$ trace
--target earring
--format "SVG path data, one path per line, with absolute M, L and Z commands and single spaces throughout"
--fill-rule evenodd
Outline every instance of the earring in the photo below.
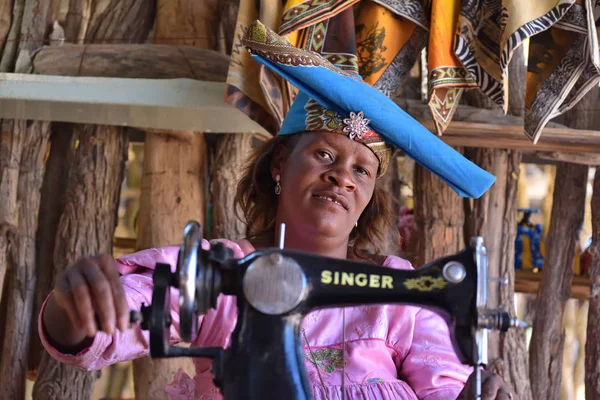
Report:
M 278 174 L 275 179 L 276 183 L 275 188 L 274 190 L 276 195 L 280 195 L 281 191 L 280 179 L 280 175 Z
M 358 221 L 356 221 L 355 226 L 356 229 L 358 226 Z

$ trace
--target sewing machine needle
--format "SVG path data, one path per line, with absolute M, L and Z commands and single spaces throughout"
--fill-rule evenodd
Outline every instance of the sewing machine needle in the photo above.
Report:
M 279 233 L 279 248 L 283 250 L 284 249 L 285 235 L 285 223 L 281 223 Z
M 477 366 L 475 370 L 475 377 L 476 383 L 475 381 L 474 395 L 474 399 L 476 400 L 480 400 L 481 398 L 481 392 L 482 380 L 481 367 Z

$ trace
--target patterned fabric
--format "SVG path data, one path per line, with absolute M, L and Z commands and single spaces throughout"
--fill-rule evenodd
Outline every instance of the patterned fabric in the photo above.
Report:
M 403 79 L 407 76 L 419 57 L 421 51 L 426 43 L 427 33 L 424 27 L 428 25 L 428 19 L 425 11 L 418 1 L 374 1 L 361 2 L 356 21 L 356 36 L 360 73 L 366 82 L 372 85 L 387 96 L 392 97 L 399 91 Z
M 534 143 L 538 141 L 544 127 L 548 121 L 570 109 L 593 87 L 600 81 L 600 50 L 598 45 L 600 18 L 600 0 L 579 0 L 566 13 L 558 23 L 549 29 L 531 38 L 528 63 L 526 93 L 525 133 Z
M 337 7 L 327 10 L 327 19 L 315 14 L 307 13 L 299 15 L 298 19 L 303 23 L 288 26 L 279 33 L 288 39 L 295 47 L 318 53 L 325 59 L 338 68 L 351 73 L 358 74 L 358 66 L 356 54 L 355 35 L 353 27 L 354 14 L 351 6 L 358 1 L 337 2 Z M 283 95 L 291 102 L 298 90 L 289 83 L 284 88 Z M 289 0 L 286 7 L 295 8 L 294 4 L 302 0 Z M 331 6 L 334 3 L 328 2 Z
M 349 17 L 353 18 L 351 6 L 359 0 L 289 0 L 283 2 L 279 0 L 240 0 L 240 5 L 227 82 L 225 101 L 242 111 L 272 134 L 276 135 L 294 99 L 296 92 L 295 88 L 268 69 L 251 60 L 241 43 L 243 35 L 254 20 L 259 19 L 267 26 L 288 39 L 294 46 L 307 49 L 321 53 L 328 61 L 348 71 L 358 72 L 354 48 L 342 49 L 335 42 L 347 36 L 345 31 L 348 24 L 344 23 Z
M 458 20 L 457 33 L 455 45 L 455 54 L 469 72 L 481 90 L 506 111 L 508 102 L 507 95 L 508 86 L 506 80 L 508 64 L 514 51 L 526 39 L 546 30 L 559 20 L 567 11 L 575 0 L 537 0 L 533 2 L 528 2 L 488 0 L 464 1 Z
M 305 132 L 332 132 L 342 134 L 349 137 L 351 139 L 363 144 L 373 151 L 379 161 L 379 168 L 377 176 L 381 177 L 386 171 L 390 161 L 392 152 L 392 148 L 386 144 L 382 137 L 367 125 L 370 120 L 362 118 L 359 135 L 355 130 L 350 129 L 349 123 L 351 122 L 353 112 L 350 113 L 350 118 L 331 110 L 326 109 L 313 99 L 309 98 L 306 94 L 301 92 L 297 96 L 293 105 L 285 119 L 279 134 L 281 135 Z M 359 116 L 355 114 L 355 120 L 360 120 Z
M 304 361 L 310 388 L 315 400 L 339 399 L 341 395 L 348 400 L 444 400 L 457 398 L 472 370 L 459 362 L 453 350 L 447 324 L 442 317 L 426 309 L 410 306 L 377 306 L 347 307 L 345 313 L 345 384 L 342 388 L 342 331 L 343 323 L 341 309 L 324 309 L 309 313 L 301 323 L 309 344 L 303 343 Z M 43 327 L 43 320 L 38 318 L 38 328 L 42 342 L 51 356 L 60 362 L 90 370 L 98 370 L 114 363 L 143 357 L 149 354 L 149 334 L 137 327 L 110 336 L 102 332 L 97 333 L 90 347 L 75 355 L 61 354 L 47 342 Z M 138 311 L 143 303 L 149 304 L 152 296 L 152 275 L 156 263 L 166 263 L 175 268 L 179 247 L 173 246 L 145 250 L 119 258 L 116 263 L 120 273 L 129 307 Z M 236 297 L 220 295 L 216 307 L 201 318 L 198 339 L 192 346 L 213 347 L 227 347 L 236 322 Z M 195 357 L 196 375 L 193 379 L 182 371 L 177 373 L 172 383 L 165 388 L 171 400 L 223 400 L 219 390 L 214 386 L 210 359 Z M 177 296 L 172 296 L 170 309 L 173 323 L 170 331 L 172 344 L 180 342 Z M 235 257 L 241 258 L 255 250 L 247 241 L 224 241 L 233 251 Z M 394 256 L 388 256 L 382 265 L 397 269 L 412 269 L 408 262 Z M 310 353 L 315 353 L 315 363 Z
M 226 100 L 243 111 L 272 133 L 276 134 L 297 93 L 297 88 L 262 66 L 253 65 L 241 49 L 240 38 L 253 20 L 259 19 L 276 32 L 289 39 L 295 47 L 316 52 L 332 64 L 346 71 L 359 72 L 365 81 L 389 97 L 395 96 L 418 59 L 422 49 L 427 46 L 428 90 L 428 103 L 438 134 L 442 134 L 452 120 L 463 91 L 477 87 L 506 112 L 508 107 L 508 66 L 514 52 L 524 43 L 531 40 L 527 84 L 525 134 L 535 142 L 550 119 L 571 108 L 600 80 L 600 58 L 598 29 L 600 10 L 599 0 L 539 0 L 526 2 L 501 0 L 287 0 L 282 3 L 274 0 L 241 0 L 240 14 L 228 82 Z
M 328 19 L 336 15 L 360 0 L 354 0 L 350 1 L 346 0 L 305 0 L 301 1 L 297 0 L 293 0 L 286 3 L 288 4 L 282 18 L 281 28 L 279 34 L 285 35 L 302 29 Z
M 242 33 L 255 19 L 259 18 L 266 24 L 274 29 L 278 29 L 280 23 L 282 8 L 280 0 L 240 0 L 236 31 L 234 36 L 228 73 L 225 100 L 249 116 L 266 130 L 275 134 L 279 128 L 288 106 L 282 96 L 284 83 L 282 79 L 253 61 L 241 43 Z
M 307 361 L 313 364 L 313 366 L 328 374 L 330 374 L 335 371 L 343 368 L 343 354 L 342 350 L 338 349 L 326 348 L 328 349 L 319 349 L 312 352 L 310 350 L 304 355 Z
M 308 97 L 313 99 L 326 109 L 343 115 L 347 118 L 351 112 L 363 112 L 365 117 L 371 120 L 369 126 L 383 138 L 387 144 L 401 150 L 407 155 L 441 178 L 461 196 L 478 198 L 494 183 L 495 177 L 474 164 L 430 132 L 401 109 L 392 100 L 370 85 L 361 80 L 359 76 L 343 71 L 327 62 L 323 57 L 316 53 L 296 48 L 257 20 L 247 31 L 242 41 L 254 58 L 295 86 Z M 291 109 L 278 134 L 289 134 L 301 132 L 306 129 L 305 102 L 294 102 L 295 113 Z
M 320 67 L 325 68 L 333 72 L 355 80 L 361 80 L 356 74 L 346 72 L 336 67 L 321 56 L 314 52 L 301 49 L 292 45 L 289 40 L 278 35 L 260 22 L 255 22 L 249 28 L 246 34 L 242 40 L 242 44 L 246 46 L 250 54 L 257 55 L 274 63 L 291 66 Z
M 431 25 L 428 48 L 429 94 L 428 104 L 435 122 L 438 135 L 442 134 L 448 126 L 456 110 L 463 92 L 466 89 L 476 87 L 477 83 L 456 57 L 453 51 L 453 43 L 462 2 L 461 0 L 433 0 L 431 7 Z

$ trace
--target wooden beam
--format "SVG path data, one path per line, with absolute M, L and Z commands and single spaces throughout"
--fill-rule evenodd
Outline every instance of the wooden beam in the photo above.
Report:
M 533 152 L 600 153 L 600 130 L 573 129 L 554 122 L 548 122 L 538 143 L 534 144 L 525 136 L 523 127 L 524 121 L 522 116 L 504 115 L 499 108 L 487 109 L 460 104 L 451 123 L 441 138 L 451 146 L 508 149 Z M 396 102 L 401 108 L 431 131 L 435 133 L 435 126 L 426 103 L 412 99 L 397 99 Z
M 562 162 L 567 162 L 591 166 L 595 166 L 600 165 L 600 154 L 596 153 L 572 153 L 550 152 L 536 152 L 532 154 L 540 160 L 548 161 L 549 163 Z
M 452 122 L 441 138 L 451 146 L 460 146 L 482 148 L 513 149 L 525 151 L 577 153 L 587 153 L 600 154 L 600 131 L 564 128 L 545 128 L 542 135 L 537 144 L 533 144 L 524 134 L 522 126 L 459 121 Z M 434 121 L 419 121 L 430 131 L 435 132 Z
M 534 294 L 538 294 L 539 286 L 543 276 L 543 272 L 537 273 L 526 271 L 517 270 L 515 273 L 515 292 Z M 571 290 L 571 298 L 582 300 L 589 300 L 590 292 L 590 279 L 586 276 L 574 276 L 572 281 Z
M 229 66 L 229 57 L 212 50 L 182 46 L 158 44 L 104 44 L 68 45 L 57 47 L 45 47 L 36 54 L 33 60 L 33 67 L 36 74 L 81 77 L 98 77 L 164 79 L 186 78 L 214 82 L 225 82 Z

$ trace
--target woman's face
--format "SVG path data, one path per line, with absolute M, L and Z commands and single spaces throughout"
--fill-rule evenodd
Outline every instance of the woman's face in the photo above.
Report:
M 330 237 L 339 236 L 348 236 L 373 195 L 379 162 L 374 153 L 367 147 L 340 134 L 328 132 L 304 133 L 294 149 L 289 152 L 282 148 L 276 151 L 272 165 L 273 180 L 279 174 L 281 189 L 277 213 L 281 220 L 304 232 Z

